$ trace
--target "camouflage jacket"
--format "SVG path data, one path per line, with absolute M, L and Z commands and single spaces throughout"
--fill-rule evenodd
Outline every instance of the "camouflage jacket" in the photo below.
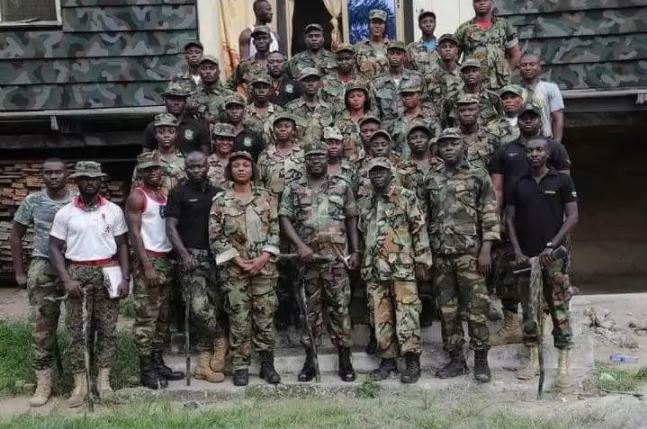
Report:
M 214 152 L 208 158 L 208 166 L 209 166 L 207 175 L 209 182 L 212 186 L 217 187 L 223 189 L 230 187 L 230 183 L 225 177 L 225 170 L 228 164 L 228 160 L 226 161 L 221 160 Z
M 410 125 L 414 123 L 421 123 L 431 130 L 434 138 L 440 133 L 440 125 L 438 119 L 438 113 L 436 107 L 428 103 L 423 103 L 420 107 L 420 111 L 417 115 L 410 117 L 406 117 L 403 111 L 395 121 L 391 123 L 388 130 L 392 136 L 395 144 L 393 150 L 400 155 L 402 159 L 408 159 L 410 155 L 410 150 L 407 141 L 407 133 Z
M 233 191 L 229 189 L 216 195 L 211 208 L 209 222 L 209 236 L 210 248 L 214 256 L 217 265 L 223 265 L 238 256 L 248 260 L 258 257 L 263 252 L 279 255 L 279 226 L 276 203 L 270 193 L 263 188 L 253 187 L 251 198 L 247 201 L 242 201 L 238 199 Z M 270 259 L 258 275 L 264 277 L 276 278 L 278 274 L 275 263 Z
M 224 100 L 235 93 L 219 82 L 209 87 L 203 84 L 199 86 L 197 90 L 189 99 L 189 105 L 195 116 L 200 119 L 213 123 L 225 120 L 224 107 Z
M 486 170 L 473 167 L 468 162 L 464 161 L 453 172 L 447 169 L 443 163 L 439 164 L 428 173 L 425 183 L 427 197 L 429 228 L 429 235 L 433 254 L 476 254 L 479 250 L 483 241 L 496 241 L 500 239 L 500 223 L 498 218 L 493 186 Z
M 250 84 L 255 75 L 268 73 L 266 60 L 261 62 L 254 56 L 252 57 L 246 58 L 241 61 L 234 70 L 227 84 L 227 87 L 235 92 L 243 84 L 245 91 L 248 95 L 250 91 Z
M 363 197 L 358 201 L 359 213 L 359 226 L 364 242 L 364 252 L 362 264 L 362 278 L 367 281 L 388 281 L 393 279 L 411 281 L 415 281 L 415 265 L 421 265 L 431 270 L 432 262 L 428 236 L 425 225 L 425 215 L 420 210 L 414 192 L 392 183 L 384 196 L 372 193 Z
M 490 132 L 484 127 L 480 127 L 476 133 L 469 135 L 463 134 L 463 140 L 467 148 L 467 159 L 472 167 L 479 167 L 488 172 L 491 157 L 501 145 L 500 139 L 497 135 Z
M 413 70 L 406 69 L 403 69 L 399 85 L 394 81 L 388 73 L 386 73 L 372 81 L 371 86 L 371 96 L 376 102 L 376 106 L 380 113 L 382 120 L 387 121 L 392 121 L 397 118 L 403 108 L 399 92 L 400 86 L 420 86 L 424 95 L 426 92 L 424 78 L 420 72 Z
M 499 89 L 510 83 L 511 71 L 506 55 L 506 50 L 519 44 L 516 31 L 510 22 L 503 18 L 494 17 L 491 27 L 486 32 L 479 28 L 474 18 L 460 25 L 455 34 L 459 42 L 459 50 L 467 57 L 474 57 L 480 60 L 482 68 L 481 74 L 486 87 L 492 89 Z
M 277 151 L 275 144 L 269 145 L 259 156 L 258 163 L 258 167 L 260 175 L 260 180 L 263 186 L 279 201 L 281 195 L 285 187 L 289 182 L 300 178 L 304 171 L 304 152 L 298 144 L 294 142 L 290 153 L 284 155 Z
M 321 99 L 333 106 L 337 115 L 341 114 L 346 109 L 345 100 L 346 84 L 340 80 L 337 71 L 333 71 L 322 78 L 322 87 L 319 94 Z M 357 81 L 365 83 L 368 87 L 368 80 L 363 77 L 358 71 L 354 70 L 353 72 L 351 81 Z
M 358 185 L 357 196 L 358 200 L 362 197 L 373 193 L 373 189 L 368 174 L 368 165 L 370 162 L 371 157 L 366 157 L 358 171 Z M 397 153 L 392 152 L 389 157 L 392 167 L 391 173 L 393 178 L 392 180 L 394 185 L 408 187 L 406 182 L 404 182 L 407 178 L 402 177 L 399 168 L 402 161 Z
M 425 74 L 425 79 L 427 91 L 427 100 L 435 106 L 441 106 L 442 102 L 448 95 L 458 91 L 462 84 L 459 68 L 457 67 L 452 71 L 447 70 L 441 66 L 439 66 Z
M 347 254 L 348 249 L 347 242 L 346 219 L 357 216 L 357 208 L 353 194 L 348 182 L 337 176 L 326 176 L 319 189 L 312 189 L 305 174 L 301 179 L 293 181 L 287 185 L 282 195 L 279 211 L 279 216 L 285 216 L 294 226 L 300 239 L 316 253 L 327 255 L 335 255 L 333 245 L 341 254 Z
M 178 82 L 183 81 L 188 83 L 188 87 L 190 88 L 191 92 L 193 92 L 197 90 L 200 84 L 201 80 L 198 74 L 197 79 L 197 83 L 190 71 L 188 67 L 185 67 L 183 71 L 175 74 L 171 80 L 173 82 Z
M 185 159 L 181 152 L 177 151 L 173 159 L 171 160 L 164 158 L 159 152 L 157 148 L 151 152 L 159 154 L 160 160 L 163 164 L 162 169 L 162 190 L 164 195 L 168 196 L 169 192 L 174 188 L 182 181 L 186 179 L 185 166 Z M 144 184 L 138 172 L 137 167 L 133 170 L 131 190 Z
M 366 156 L 366 152 L 360 136 L 359 124 L 352 119 L 348 111 L 344 110 L 335 120 L 335 125 L 340 131 L 344 137 L 343 143 L 344 151 L 344 158 L 354 164 L 359 166 L 362 163 Z M 369 112 L 364 115 L 372 115 L 376 116 L 377 112 Z
M 358 189 L 359 181 L 358 170 L 356 166 L 346 159 L 341 159 L 337 168 L 334 174 L 331 174 L 331 169 L 329 164 L 328 174 L 334 177 L 338 177 L 344 179 L 350 186 L 354 194 L 356 194 Z
M 318 106 L 313 109 L 308 106 L 302 97 L 290 102 L 285 106 L 285 110 L 292 114 L 295 118 L 297 122 L 297 133 L 300 138 L 303 145 L 313 142 L 320 141 L 323 135 L 323 128 L 334 125 L 335 110 L 333 106 L 325 102 L 320 100 Z
M 397 169 L 398 177 L 403 187 L 413 191 L 418 201 L 419 207 L 426 214 L 425 178 L 429 171 L 430 171 L 443 162 L 439 157 L 429 156 L 429 163 L 426 169 L 422 169 L 415 161 L 410 159 L 401 162 Z
M 479 111 L 480 123 L 483 125 L 503 117 L 503 104 L 498 94 L 482 86 L 479 96 Z M 454 92 L 449 94 L 444 101 L 442 105 L 441 118 L 441 123 L 445 128 L 458 126 L 458 121 L 456 101 L 465 93 L 463 84 Z
M 440 60 L 437 50 L 435 50 L 428 52 L 422 40 L 410 43 L 407 47 L 407 54 L 409 61 L 409 68 L 420 72 L 425 76 L 439 66 Z
M 370 40 L 364 40 L 359 42 L 354 45 L 356 56 L 357 66 L 360 72 L 368 79 L 372 79 L 383 74 L 388 70 L 389 64 L 386 54 L 388 45 L 391 44 L 389 40 L 385 38 L 382 43 L 377 48 L 372 44 Z
M 250 103 L 245 108 L 244 119 L 243 121 L 246 128 L 253 132 L 262 136 L 265 142 L 269 142 L 272 132 L 272 128 L 274 119 L 277 114 L 283 111 L 283 108 L 270 102 L 264 116 L 258 113 L 258 110 L 254 104 Z
M 292 79 L 299 80 L 302 71 L 307 68 L 316 68 L 324 75 L 333 72 L 337 65 L 335 54 L 322 48 L 320 57 L 316 57 L 306 50 L 298 53 L 291 58 L 288 63 L 288 73 Z
M 520 130 L 517 124 L 513 125 L 507 117 L 503 117 L 491 122 L 486 125 L 486 131 L 498 137 L 501 146 L 516 140 L 520 137 Z

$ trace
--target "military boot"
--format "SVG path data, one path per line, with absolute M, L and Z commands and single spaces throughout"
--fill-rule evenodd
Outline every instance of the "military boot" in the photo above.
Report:
M 386 359 L 383 358 L 380 363 L 379 367 L 371 372 L 369 375 L 370 379 L 374 381 L 381 381 L 387 379 L 392 374 L 398 374 L 397 364 L 396 360 L 392 358 Z
M 224 372 L 225 367 L 226 363 L 226 357 L 229 345 L 227 336 L 223 336 L 216 338 L 213 343 L 213 349 L 214 347 L 213 355 L 210 360 L 210 365 L 211 369 L 215 372 Z
M 400 379 L 402 383 L 407 384 L 415 383 L 419 380 L 421 372 L 420 363 L 420 355 L 416 353 L 409 352 L 405 354 L 405 362 L 406 366 L 404 371 L 402 373 Z
M 47 368 L 45 369 L 36 371 L 37 384 L 36 389 L 33 395 L 29 401 L 30 406 L 35 407 L 39 407 L 45 405 L 50 397 L 52 392 L 51 379 L 52 374 L 51 369 Z
M 85 372 L 78 372 L 73 374 L 74 382 L 74 388 L 69 398 L 67 399 L 66 404 L 69 408 L 76 408 L 81 406 L 84 404 L 88 390 L 87 380 L 86 379 Z
M 526 366 L 521 368 L 516 371 L 516 378 L 523 380 L 529 380 L 539 375 L 539 368 L 538 345 L 531 345 L 528 347 L 529 351 L 529 358 L 528 362 Z
M 348 382 L 352 382 L 356 379 L 356 375 L 352 365 L 351 358 L 351 352 L 350 348 L 340 347 L 338 353 L 339 360 L 339 364 L 338 373 L 342 381 Z
M 555 381 L 555 388 L 559 391 L 564 392 L 571 388 L 572 383 L 571 380 L 571 349 L 559 349 L 557 374 Z
M 259 353 L 261 363 L 259 376 L 263 379 L 270 384 L 279 384 L 281 381 L 281 377 L 276 371 L 274 367 L 274 356 L 273 352 L 269 351 L 264 351 Z
M 161 376 L 167 380 L 182 380 L 185 376 L 184 372 L 180 371 L 174 371 L 169 367 L 165 364 L 161 350 L 153 350 L 151 357 L 152 357 L 152 362 L 157 373 Z
M 99 368 L 97 378 L 96 386 L 98 394 L 100 399 L 105 400 L 115 393 L 110 385 L 110 374 L 111 370 L 108 366 L 103 368 Z
M 245 369 L 238 369 L 234 371 L 233 380 L 233 384 L 236 386 L 247 386 L 249 382 L 249 373 L 247 368 L 243 368 Z
M 298 375 L 298 381 L 302 382 L 306 382 L 310 381 L 316 377 L 316 370 L 314 362 L 314 350 L 311 348 L 306 348 L 306 358 L 302 369 Z
M 495 346 L 507 344 L 518 344 L 522 342 L 523 334 L 517 313 L 505 309 L 503 313 L 504 322 L 503 326 L 494 336 L 490 338 L 490 345 Z
M 464 354 L 462 350 L 461 350 L 450 353 L 450 362 L 436 372 L 436 377 L 443 379 L 455 377 L 463 375 L 470 373 L 469 372 Z
M 158 374 L 152 362 L 152 358 L 149 356 L 140 356 L 140 381 L 142 386 L 155 390 L 167 387 L 167 382 L 165 378 Z
M 195 379 L 205 380 L 211 383 L 221 383 L 224 379 L 224 374 L 221 372 L 215 372 L 210 368 L 209 362 L 212 354 L 208 351 L 203 351 L 199 353 L 197 365 L 194 371 L 193 375 Z
M 475 351 L 474 360 L 474 377 L 477 382 L 482 383 L 489 383 L 491 380 L 491 372 L 488 363 L 488 350 L 482 350 L 480 351 Z
M 366 353 L 370 355 L 374 355 L 378 352 L 377 351 L 378 346 L 377 341 L 375 334 L 374 328 L 373 326 L 369 326 L 369 340 L 365 349 Z

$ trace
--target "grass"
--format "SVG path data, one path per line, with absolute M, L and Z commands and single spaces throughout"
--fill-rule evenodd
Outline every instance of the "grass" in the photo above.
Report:
M 603 391 L 612 392 L 636 392 L 641 385 L 647 382 L 647 367 L 637 368 L 629 368 L 612 365 L 602 362 L 596 362 L 594 369 L 594 377 L 597 387 Z

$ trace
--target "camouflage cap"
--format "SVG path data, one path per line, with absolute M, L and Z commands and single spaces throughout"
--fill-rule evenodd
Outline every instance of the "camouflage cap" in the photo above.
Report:
M 178 122 L 177 118 L 173 115 L 169 113 L 162 113 L 155 116 L 153 125 L 154 127 L 167 126 L 176 127 L 178 126 Z
M 253 165 L 254 161 L 252 156 L 249 152 L 245 151 L 235 151 L 233 152 L 232 152 L 229 158 L 229 164 L 230 166 L 233 161 L 233 160 L 239 158 L 243 158 L 249 160 Z
M 422 88 L 420 84 L 412 80 L 404 82 L 403 83 L 399 89 L 400 94 L 401 93 L 405 93 L 422 92 Z
M 204 55 L 201 59 L 199 63 L 200 64 L 202 64 L 208 62 L 212 63 L 219 66 L 219 62 L 217 58 L 215 56 L 211 55 Z
M 381 122 L 380 118 L 374 115 L 366 115 L 365 117 L 360 120 L 358 124 L 360 127 L 365 123 L 369 122 L 373 122 L 379 124 L 381 124 Z
M 291 121 L 296 127 L 296 120 L 290 113 L 286 112 L 282 112 L 278 114 L 277 114 L 274 119 L 272 123 L 273 127 L 274 126 L 280 121 L 287 121 L 285 120 Z
M 353 80 L 346 84 L 345 90 L 346 92 L 347 93 L 353 90 L 361 90 L 367 93 L 369 92 L 367 84 L 363 82 L 360 80 Z
M 71 178 L 86 177 L 95 178 L 108 176 L 101 171 L 101 164 L 97 162 L 93 161 L 78 161 L 75 165 L 74 171 L 69 177 Z
M 255 74 L 250 83 L 253 85 L 259 83 L 263 83 L 271 86 L 272 84 L 272 80 L 268 73 L 259 73 Z
M 212 134 L 214 136 L 227 137 L 236 138 L 236 133 L 235 129 L 233 125 L 228 123 L 217 123 L 213 125 Z
M 388 15 L 386 11 L 378 9 L 374 9 L 369 11 L 369 20 L 377 19 L 382 21 L 385 22 L 387 21 Z
M 435 20 L 436 19 L 436 15 L 433 11 L 429 10 L 427 10 L 421 9 L 418 15 L 418 21 L 420 21 L 423 17 L 428 16 L 433 16 Z
M 445 41 L 450 41 L 457 45 L 459 44 L 459 42 L 457 38 L 452 34 L 451 33 L 447 33 L 442 35 L 441 35 L 439 39 L 438 40 L 438 45 Z
M 523 107 L 520 112 L 519 115 L 521 115 L 527 112 L 532 112 L 537 115 L 541 117 L 541 108 L 535 103 L 528 103 L 523 106 Z
M 354 54 L 355 53 L 355 49 L 351 44 L 345 43 L 340 43 L 335 50 L 336 55 L 337 54 L 343 52 L 349 52 Z
M 406 47 L 403 41 L 393 41 L 389 43 L 387 47 L 387 51 L 390 50 L 400 50 L 406 52 Z
M 390 133 L 384 130 L 381 129 L 377 131 L 370 137 L 370 140 L 371 142 L 377 138 L 375 137 L 381 136 L 385 137 L 388 141 L 393 142 L 393 141 L 392 137 Z
M 368 171 L 371 171 L 372 169 L 380 167 L 385 169 L 390 170 L 393 168 L 391 163 L 388 158 L 382 157 L 377 157 L 372 159 L 371 159 L 368 164 Z
M 223 106 L 225 107 L 229 106 L 227 105 L 235 104 L 243 106 L 246 106 L 246 101 L 244 97 L 237 93 L 234 94 L 229 96 L 224 100 Z
M 304 156 L 307 157 L 311 155 L 326 155 L 328 150 L 326 144 L 322 142 L 317 140 L 309 143 L 305 145 L 304 150 Z
M 453 139 L 462 139 L 462 134 L 460 129 L 458 128 L 447 128 L 443 130 L 442 130 L 439 136 L 438 135 L 437 141 Z
M 321 78 L 321 74 L 317 68 L 311 67 L 307 67 L 302 70 L 299 77 L 299 80 L 303 80 L 308 77 L 315 76 L 319 78 Z
M 191 40 L 187 41 L 184 45 L 183 50 L 187 50 L 188 48 L 192 46 L 200 48 L 201 50 L 205 50 L 204 49 L 203 43 L 196 39 L 195 40 Z
M 260 26 L 255 26 L 251 34 L 252 37 L 255 37 L 256 35 L 263 34 L 270 35 L 271 37 L 272 32 L 270 28 L 268 26 L 264 25 L 258 25 Z
M 430 138 L 432 135 L 432 133 L 430 129 L 424 124 L 420 122 L 414 122 L 408 127 L 406 136 L 409 137 L 409 136 L 413 131 L 417 130 L 421 130 L 424 131 Z
M 323 28 L 320 24 L 316 23 L 310 23 L 305 26 L 304 31 L 305 34 L 309 33 L 309 32 L 314 30 L 318 31 L 323 32 Z
M 517 96 L 522 97 L 523 97 L 523 88 L 522 88 L 518 85 L 511 84 L 503 87 L 499 92 L 500 96 L 502 96 L 506 93 L 511 93 Z
M 324 130 L 323 136 L 324 140 L 343 140 L 343 136 L 339 129 L 336 127 L 325 127 Z
M 481 64 L 479 60 L 475 58 L 468 58 L 464 60 L 460 66 L 461 71 L 466 68 L 471 67 L 477 68 L 481 69 Z
M 137 156 L 137 169 L 140 170 L 153 167 L 162 167 L 162 163 L 159 154 L 155 152 L 145 152 Z
M 475 94 L 461 94 L 456 101 L 457 106 L 458 105 L 463 104 L 479 104 L 479 96 Z
M 183 97 L 187 97 L 191 95 L 191 90 L 188 86 L 184 81 L 173 81 L 168 84 L 163 94 L 165 96 Z

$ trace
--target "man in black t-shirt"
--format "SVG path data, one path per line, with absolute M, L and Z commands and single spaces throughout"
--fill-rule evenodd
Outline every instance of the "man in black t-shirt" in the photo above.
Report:
M 539 257 L 543 287 L 543 295 L 550 311 L 553 327 L 554 346 L 559 349 L 559 359 L 555 387 L 561 391 L 570 388 L 570 351 L 573 346 L 571 329 L 569 319 L 569 306 L 571 294 L 566 268 L 567 257 L 557 258 L 553 256 L 553 251 L 564 243 L 566 237 L 572 232 L 578 220 L 577 194 L 571 177 L 548 166 L 548 143 L 545 137 L 537 136 L 527 141 L 527 156 L 530 166 L 530 172 L 519 179 L 507 198 L 506 221 L 515 256 L 515 260 L 518 265 L 528 264 L 529 258 Z M 524 343 L 528 346 L 530 353 L 529 365 L 517 373 L 517 378 L 526 379 L 534 377 L 538 370 L 538 336 L 543 334 L 537 322 L 538 312 L 543 311 L 544 302 L 538 302 L 535 295 L 536 289 L 530 282 L 530 274 L 519 276 L 519 290 L 523 292 L 521 298 L 524 316 Z

